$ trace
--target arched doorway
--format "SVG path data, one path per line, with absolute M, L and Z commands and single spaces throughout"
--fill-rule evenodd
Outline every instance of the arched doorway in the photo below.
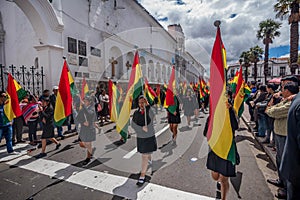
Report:
M 134 56 L 135 55 L 131 52 L 128 52 L 126 56 L 126 62 L 125 64 L 126 68 L 127 72 L 126 70 L 126 75 L 125 77 L 129 80 L 130 75 L 132 67 Z
M 111 79 L 119 80 L 123 75 L 123 59 L 121 50 L 118 47 L 114 46 L 110 49 L 109 54 L 109 65 L 107 69 L 106 69 L 108 73 L 107 73 Z

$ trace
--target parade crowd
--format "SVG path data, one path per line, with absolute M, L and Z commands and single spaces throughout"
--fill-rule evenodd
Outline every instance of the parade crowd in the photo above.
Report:
M 23 112 L 22 116 L 16 118 L 11 122 L 4 123 L 3 116 L 7 95 L 5 91 L 1 91 L 0 102 L 0 138 L 5 137 L 8 154 L 14 153 L 13 146 L 18 143 L 23 143 L 27 142 L 31 145 L 37 145 L 41 142 L 41 153 L 36 156 L 37 159 L 47 156 L 46 147 L 50 139 L 55 145 L 55 149 L 59 149 L 61 145 L 57 138 L 64 139 L 64 134 L 74 132 L 79 134 L 78 140 L 81 147 L 86 148 L 87 153 L 84 162 L 85 166 L 91 161 L 93 154 L 92 142 L 96 140 L 96 130 L 110 120 L 109 96 L 104 88 L 97 88 L 95 92 L 91 92 L 83 98 L 78 95 L 73 98 L 72 113 L 63 124 L 69 128 L 63 134 L 62 126 L 55 125 L 53 121 L 58 86 L 54 86 L 51 94 L 50 90 L 44 90 L 40 97 L 28 93 L 20 102 L 20 107 Z M 251 92 L 245 103 L 249 107 L 250 119 L 255 125 L 256 137 L 263 137 L 266 144 L 276 152 L 276 163 L 278 171 L 278 179 L 274 180 L 268 179 L 267 182 L 278 187 L 278 191 L 275 196 L 280 199 L 300 199 L 300 111 L 300 100 L 298 80 L 297 76 L 287 76 L 282 78 L 280 84 L 269 83 L 265 85 L 254 82 L 249 83 Z M 136 185 L 140 186 L 144 184 L 147 167 L 152 164 L 152 153 L 158 149 L 154 129 L 156 109 L 163 109 L 163 103 L 165 99 L 165 93 L 162 88 L 155 87 L 154 91 L 159 92 L 152 105 L 143 93 L 135 101 L 132 108 L 137 108 L 133 114 L 131 124 L 137 136 L 137 150 L 142 155 L 141 173 Z M 167 114 L 167 120 L 171 133 L 170 144 L 177 146 L 176 140 L 178 131 L 178 126 L 181 122 L 180 112 L 183 112 L 187 120 L 187 128 L 192 129 L 192 116 L 198 123 L 199 111 L 205 113 L 209 107 L 209 91 L 204 97 L 199 91 L 199 87 L 194 85 L 188 88 L 178 90 L 175 96 L 175 107 L 172 112 L 170 107 L 166 108 Z M 212 177 L 217 183 L 217 198 L 225 199 L 229 189 L 228 177 L 236 176 L 236 166 L 238 162 L 234 164 L 217 156 L 214 152 L 209 151 L 206 167 L 212 171 Z M 237 112 L 233 108 L 234 95 L 228 87 L 227 96 L 228 100 L 227 107 L 230 112 L 230 119 L 233 135 L 238 128 L 238 121 Z M 23 140 L 23 125 L 28 126 L 28 141 Z M 37 137 L 38 127 L 42 130 L 41 138 Z M 209 117 L 203 134 L 206 135 Z M 118 103 L 122 104 L 122 94 Z M 76 125 L 72 130 L 72 124 Z M 30 111 L 30 115 L 25 114 Z M 55 128 L 57 133 L 55 138 Z

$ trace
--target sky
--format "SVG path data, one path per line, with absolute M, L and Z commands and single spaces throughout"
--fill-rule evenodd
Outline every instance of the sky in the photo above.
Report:
M 259 45 L 264 51 L 264 46 L 261 40 L 256 39 L 256 34 L 259 28 L 259 23 L 267 19 L 272 19 L 283 24 L 280 29 L 281 34 L 280 37 L 276 37 L 270 45 L 270 52 L 269 57 L 280 57 L 289 53 L 289 26 L 286 18 L 284 21 L 275 18 L 275 13 L 273 9 L 276 0 L 137 0 L 167 31 L 167 26 L 171 24 L 180 24 L 185 35 L 185 39 L 186 50 L 190 52 L 207 70 L 209 70 L 210 56 L 216 33 L 216 28 L 213 24 L 215 20 L 221 20 L 221 33 L 223 42 L 227 52 L 227 64 L 237 63 L 242 52 L 247 51 L 252 47 Z

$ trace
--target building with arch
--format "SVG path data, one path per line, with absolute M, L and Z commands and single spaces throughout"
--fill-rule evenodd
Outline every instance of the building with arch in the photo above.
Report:
M 5 66 L 12 65 L 21 66 L 21 65 L 38 67 L 43 66 L 45 77 L 45 88 L 50 88 L 54 85 L 58 85 L 64 57 L 66 58 L 75 80 L 79 84 L 84 76 L 92 89 L 99 81 L 106 82 L 110 79 L 116 82 L 127 82 L 131 71 L 131 67 L 135 50 L 138 49 L 143 73 L 147 78 L 150 84 L 165 83 L 169 79 L 171 66 L 175 64 L 181 73 L 177 73 L 178 78 L 185 79 L 186 72 L 182 73 L 182 64 L 175 63 L 176 55 L 185 53 L 183 37 L 179 40 L 166 30 L 151 16 L 147 10 L 136 1 L 128 0 L 121 1 L 111 0 L 79 0 L 75 2 L 71 0 L 13 0 L 13 1 L 0 1 L 0 48 L 0 63 Z M 191 73 L 187 79 L 192 79 L 201 76 L 204 69 L 199 62 L 194 67 L 201 68 L 195 73 Z

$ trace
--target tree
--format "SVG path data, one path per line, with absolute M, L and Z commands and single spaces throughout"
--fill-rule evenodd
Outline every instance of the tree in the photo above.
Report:
M 271 19 L 268 19 L 259 23 L 259 30 L 257 31 L 257 35 L 256 35 L 258 39 L 263 39 L 263 43 L 265 46 L 264 68 L 265 83 L 267 83 L 268 69 L 269 50 L 269 44 L 273 42 L 272 40 L 276 37 L 278 37 L 280 36 L 280 32 L 277 30 L 281 27 L 281 23 L 275 21 Z
M 288 21 L 290 25 L 290 64 L 291 74 L 295 74 L 295 72 L 299 65 L 297 64 L 298 56 L 299 35 L 299 22 L 300 18 L 299 13 L 299 6 L 300 0 L 278 0 L 278 1 L 274 6 L 274 11 L 278 13 L 276 13 L 276 18 L 280 18 L 281 20 L 285 19 L 288 14 L 290 13 L 289 18 L 288 16 Z
M 250 51 L 244 51 L 240 56 L 240 57 L 239 61 L 241 65 L 245 67 L 245 72 L 242 74 L 245 74 L 245 81 L 247 84 L 248 80 L 248 68 L 250 65 Z
M 249 54 L 250 52 L 249 58 L 250 62 L 254 63 L 254 80 L 257 81 L 257 61 L 258 63 L 261 57 L 262 59 L 262 56 L 264 52 L 262 48 L 257 45 L 257 46 L 250 48 Z

